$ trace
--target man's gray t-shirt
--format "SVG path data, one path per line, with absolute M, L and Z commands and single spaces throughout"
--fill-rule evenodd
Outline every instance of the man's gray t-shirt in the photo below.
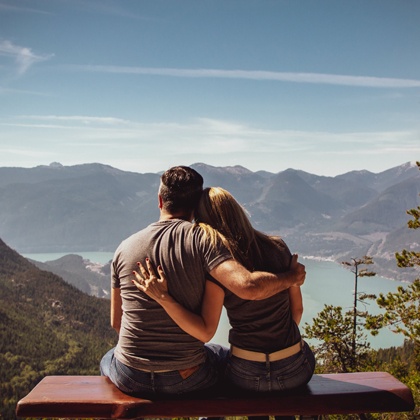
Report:
M 224 261 L 232 257 L 227 250 L 214 248 L 204 239 L 202 230 L 189 222 L 178 219 L 157 221 L 123 241 L 117 249 L 111 266 L 112 274 L 112 287 L 121 289 L 123 315 L 118 344 L 115 351 L 115 357 L 124 364 L 136 369 L 155 370 L 174 370 L 185 369 L 203 363 L 205 359 L 203 343 L 181 330 L 158 303 L 139 290 L 132 284 L 133 271 L 138 269 L 137 262 L 145 263 L 145 258 L 150 258 L 155 266 L 161 265 L 167 277 L 169 293 L 177 302 L 194 313 L 200 314 L 207 273 Z

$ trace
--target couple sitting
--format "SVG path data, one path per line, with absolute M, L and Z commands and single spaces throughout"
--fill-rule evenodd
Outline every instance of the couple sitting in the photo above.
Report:
M 167 395 L 176 395 L 213 388 L 223 383 L 233 384 L 239 388 L 260 392 L 286 390 L 306 384 L 314 372 L 315 360 L 310 348 L 301 338 L 298 326 L 302 312 L 302 300 L 300 288 L 305 279 L 305 268 L 290 251 L 281 239 L 265 235 L 253 229 L 243 209 L 228 192 L 220 188 L 203 189 L 203 177 L 191 168 L 178 166 L 170 169 L 162 175 L 158 196 L 160 219 L 122 242 L 116 251 L 112 262 L 111 323 L 119 335 L 118 344 L 105 355 L 101 362 L 101 373 L 109 377 L 120 390 L 131 395 L 148 398 Z M 231 326 L 229 334 L 230 350 L 215 344 L 203 344 L 211 339 L 216 330 L 223 304 L 226 308 Z

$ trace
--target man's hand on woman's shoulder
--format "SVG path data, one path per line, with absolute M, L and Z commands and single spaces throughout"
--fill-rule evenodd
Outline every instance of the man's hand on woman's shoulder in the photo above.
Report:
M 300 287 L 299 286 L 303 285 L 304 282 L 306 278 L 306 272 L 305 265 L 302 264 L 298 262 L 298 255 L 293 253 L 290 266 L 291 284 L 292 282 L 291 287 L 296 286 Z

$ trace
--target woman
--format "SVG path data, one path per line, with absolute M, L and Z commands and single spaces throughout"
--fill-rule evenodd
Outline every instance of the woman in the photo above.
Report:
M 243 389 L 260 392 L 291 389 L 306 384 L 313 375 L 315 364 L 314 356 L 308 345 L 302 341 L 298 326 L 303 311 L 302 298 L 300 287 L 292 287 L 267 299 L 255 301 L 241 299 L 212 279 L 207 280 L 201 313 L 198 315 L 188 311 L 174 300 L 167 292 L 166 279 L 162 269 L 158 267 L 159 279 L 155 274 L 151 262 L 147 260 L 147 270 L 139 263 L 142 276 L 137 273 L 134 282 L 138 288 L 156 300 L 182 329 L 203 342 L 209 341 L 216 331 L 223 304 L 226 308 L 231 327 L 229 334 L 231 353 L 227 363 L 226 376 L 230 382 Z M 216 243 L 220 240 L 228 248 L 234 258 L 251 271 L 260 270 L 275 272 L 288 271 L 292 264 L 297 264 L 297 256 L 292 256 L 286 244 L 279 238 L 268 236 L 253 228 L 244 210 L 229 192 L 221 188 L 206 188 L 195 213 L 196 221 L 205 232 L 210 241 Z

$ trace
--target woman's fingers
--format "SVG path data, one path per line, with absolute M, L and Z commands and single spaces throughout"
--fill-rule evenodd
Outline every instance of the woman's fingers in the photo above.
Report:
M 167 281 L 166 277 L 163 270 L 161 266 L 158 266 L 158 272 L 159 276 L 158 280 L 157 278 L 158 282 L 162 283 L 166 283 Z
M 150 277 L 155 277 L 156 279 L 156 274 L 153 266 L 149 258 L 146 258 L 146 263 L 148 271 L 148 273 Z
M 144 282 L 144 279 L 137 271 L 133 271 L 133 273 L 135 277 L 137 282 L 141 284 L 142 283 Z
M 150 277 L 149 273 L 146 269 L 141 262 L 138 262 L 137 264 L 141 273 L 143 277 L 143 278 L 148 279 Z
M 144 292 L 145 292 L 145 288 L 146 289 L 142 283 L 144 280 L 139 276 L 137 272 L 133 272 L 134 276 L 135 274 L 136 279 L 132 279 L 133 284 L 140 290 Z
M 164 299 L 168 291 L 167 282 L 165 275 L 161 266 L 157 266 L 157 274 L 150 259 L 148 257 L 146 260 L 146 267 L 140 262 L 137 263 L 140 273 L 136 271 L 133 272 L 135 279 L 132 280 L 134 285 L 140 290 L 156 300 Z

